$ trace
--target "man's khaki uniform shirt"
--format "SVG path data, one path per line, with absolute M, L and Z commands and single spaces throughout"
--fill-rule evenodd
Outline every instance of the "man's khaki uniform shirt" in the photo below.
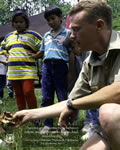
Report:
M 92 52 L 90 56 L 84 61 L 82 69 L 80 74 L 78 78 L 74 87 L 69 96 L 70 99 L 74 99 L 89 95 L 104 87 L 113 83 L 113 82 L 117 82 L 120 81 L 120 33 L 118 32 L 112 31 L 109 44 L 107 50 L 106 54 L 104 54 L 104 57 L 102 61 L 96 52 Z

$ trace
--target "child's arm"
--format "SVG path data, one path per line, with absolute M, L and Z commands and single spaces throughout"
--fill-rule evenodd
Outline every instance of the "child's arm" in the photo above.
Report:
M 0 59 L 0 63 L 5 64 L 3 65 L 7 65 L 9 64 L 5 61 L 1 61 Z
M 27 53 L 30 57 L 35 59 L 40 58 L 42 58 L 44 54 L 44 52 L 43 51 L 39 51 L 36 53 L 30 52 L 32 51 L 27 51 Z
M 0 50 L 0 55 L 4 55 L 8 60 L 9 56 L 9 53 L 5 50 L 1 51 Z

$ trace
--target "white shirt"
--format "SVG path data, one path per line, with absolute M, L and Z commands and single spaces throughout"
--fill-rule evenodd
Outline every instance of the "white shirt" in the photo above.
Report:
M 0 63 L 0 75 L 6 75 L 7 71 L 7 65 L 5 65 L 2 63 Z M 0 60 L 6 62 L 7 62 L 7 60 L 5 56 L 4 55 L 0 55 Z

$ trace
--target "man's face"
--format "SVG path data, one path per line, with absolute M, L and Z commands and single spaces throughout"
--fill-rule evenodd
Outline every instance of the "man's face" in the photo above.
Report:
M 87 13 L 86 11 L 83 11 L 79 12 L 75 14 L 72 16 L 71 17 L 71 24 L 70 24 L 72 32 L 71 34 L 71 38 L 74 39 L 76 46 L 78 46 L 80 51 L 83 51 L 92 50 L 93 46 L 94 47 L 96 39 L 97 32 L 96 31 L 96 24 L 90 24 L 87 22 L 88 21 L 84 19 Z

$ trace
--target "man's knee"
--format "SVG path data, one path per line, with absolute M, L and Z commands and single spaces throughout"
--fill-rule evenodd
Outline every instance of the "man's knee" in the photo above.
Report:
M 109 104 L 105 104 L 100 107 L 99 113 L 99 117 L 100 123 L 103 129 L 106 133 L 110 131 L 114 126 L 115 125 L 117 120 L 120 119 L 120 116 L 118 119 L 118 114 L 120 114 L 120 110 L 119 112 L 120 108 L 120 105 L 116 104 L 111 104 L 113 103 Z
M 81 150 L 98 150 L 96 149 L 103 150 L 110 150 L 110 148 L 108 144 L 104 138 L 96 133 L 88 139 L 82 146 L 80 149 Z

